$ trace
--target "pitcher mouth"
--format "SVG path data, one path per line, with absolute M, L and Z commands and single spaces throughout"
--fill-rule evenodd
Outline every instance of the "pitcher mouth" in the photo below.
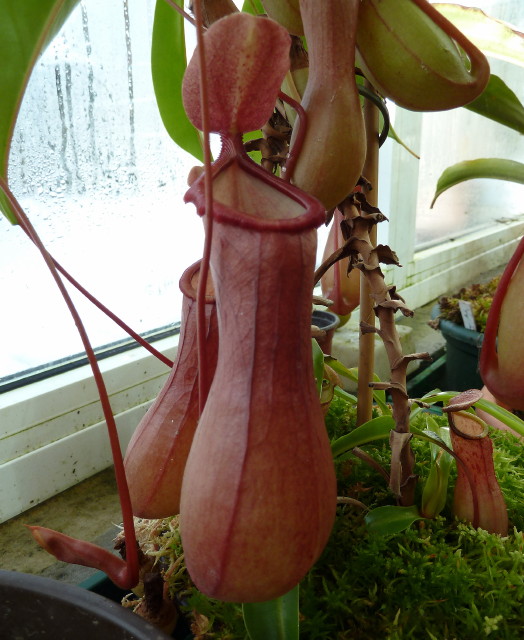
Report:
M 251 160 L 244 149 L 241 134 L 233 137 L 223 137 L 223 144 L 220 156 L 212 166 L 213 194 L 213 217 L 215 221 L 262 232 L 278 231 L 288 233 L 296 233 L 315 228 L 325 223 L 325 210 L 320 201 L 298 188 L 266 171 Z M 185 203 L 193 202 L 200 216 L 206 215 L 204 177 L 203 172 L 192 184 L 184 197 Z
M 185 269 L 181 277 L 179 283 L 179 287 L 182 293 L 187 297 L 196 301 L 197 297 L 198 282 L 202 260 L 200 259 Z M 207 282 L 205 298 L 206 303 L 215 303 L 216 299 L 215 298 L 214 287 L 210 276 L 209 274 Z

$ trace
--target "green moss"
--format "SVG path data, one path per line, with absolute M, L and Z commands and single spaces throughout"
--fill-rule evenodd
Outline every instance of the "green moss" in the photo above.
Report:
M 369 536 L 363 527 L 356 527 L 352 517 L 347 518 L 341 513 L 326 551 L 304 582 L 301 591 L 301 637 L 310 640 L 325 638 L 355 639 L 384 638 L 473 638 L 486 637 L 486 630 L 499 615 L 495 638 L 519 638 L 524 620 L 521 608 L 524 596 L 524 542 L 522 534 L 517 532 L 504 539 L 462 524 L 451 526 L 442 518 L 429 525 L 415 526 L 401 534 L 385 537 Z
M 322 556 L 300 585 L 300 638 L 304 640 L 383 640 L 428 640 L 493 638 L 507 640 L 521 638 L 524 625 L 524 520 L 524 467 L 521 443 L 509 433 L 493 432 L 495 468 L 507 503 L 512 530 L 508 537 L 502 538 L 453 520 L 450 510 L 455 473 L 451 476 L 449 499 L 441 517 L 433 521 L 421 521 L 402 533 L 384 537 L 370 535 L 364 523 L 365 510 L 353 505 L 340 505 L 331 538 Z M 202 639 L 231 640 L 247 640 L 239 605 L 209 600 L 192 587 L 186 575 L 186 588 L 181 597 L 184 610 L 193 615 Z M 367 464 L 351 456 L 337 463 L 339 494 L 355 498 L 370 508 L 395 503 L 381 476 Z M 344 402 L 335 400 L 326 421 L 331 438 L 339 437 L 354 427 L 354 410 Z M 429 446 L 425 441 L 413 440 L 417 462 L 416 472 L 424 479 L 429 469 Z M 390 454 L 387 441 L 364 447 L 378 463 L 388 469 Z M 175 556 L 182 553 L 176 540 Z M 435 418 L 444 424 L 446 418 Z
M 506 501 L 511 525 L 520 531 L 524 531 L 524 475 L 523 446 L 520 440 L 511 434 L 502 431 L 492 430 L 490 434 L 494 445 L 494 462 L 496 474 Z
M 192 593 L 187 600 L 185 606 L 181 608 L 194 617 L 196 616 L 195 624 L 200 627 L 203 631 L 202 635 L 196 637 L 217 640 L 248 640 L 243 620 L 241 605 L 230 603 L 226 603 L 209 599 L 195 589 L 193 589 Z
M 452 520 L 450 509 L 452 490 L 443 517 L 431 522 L 422 522 L 397 535 L 384 537 L 370 536 L 364 525 L 362 513 L 349 506 L 339 507 L 339 512 L 330 541 L 324 553 L 301 586 L 301 638 L 312 640 L 323 638 L 356 639 L 382 638 L 391 640 L 494 637 L 498 639 L 521 638 L 524 622 L 524 537 L 520 531 L 523 527 L 524 471 L 521 443 L 510 434 L 495 431 L 492 435 L 496 469 L 507 503 L 510 520 L 515 528 L 508 537 L 503 538 Z M 394 502 L 385 488 L 373 488 L 380 482 L 373 471 L 361 461 L 351 461 L 350 474 L 344 464 L 338 466 L 339 482 L 348 493 L 357 492 L 369 508 Z M 417 459 L 417 473 L 425 478 L 429 467 L 429 452 L 427 443 L 415 440 L 413 444 Z M 386 444 L 365 448 L 377 460 L 387 466 L 389 451 Z
M 445 296 L 439 299 L 440 313 L 440 317 L 463 326 L 463 322 L 458 300 L 464 300 L 470 302 L 473 314 L 476 324 L 477 331 L 484 332 L 489 311 L 500 277 L 498 276 L 488 282 L 481 284 L 474 284 L 467 288 L 463 288 L 455 294 L 451 296 Z

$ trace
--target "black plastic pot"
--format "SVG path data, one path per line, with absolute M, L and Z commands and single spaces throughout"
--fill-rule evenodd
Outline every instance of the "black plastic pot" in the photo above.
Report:
M 332 312 L 323 310 L 314 310 L 312 313 L 312 324 L 325 331 L 327 335 L 323 338 L 316 338 L 316 339 L 324 354 L 331 355 L 331 346 L 334 333 L 336 328 L 339 326 L 340 322 L 339 316 Z
M 462 391 L 474 388 L 481 389 L 483 385 L 478 368 L 479 358 L 484 334 L 469 329 L 444 319 L 440 318 L 439 323 L 439 328 L 446 341 L 446 388 L 455 391 Z M 432 317 L 437 318 L 441 310 L 437 304 L 432 311 Z
M 104 572 L 98 571 L 79 584 L 80 587 L 105 597 L 117 603 L 121 602 L 123 597 L 127 595 L 130 591 L 125 591 L 114 585 Z M 181 615 L 178 620 L 177 625 L 171 637 L 176 640 L 192 640 L 194 637 L 183 615 Z
M 117 603 L 84 589 L 39 576 L 10 571 L 0 570 L 0 637 L 12 640 L 35 638 L 42 640 L 73 639 L 78 640 L 169 640 L 168 636 Z

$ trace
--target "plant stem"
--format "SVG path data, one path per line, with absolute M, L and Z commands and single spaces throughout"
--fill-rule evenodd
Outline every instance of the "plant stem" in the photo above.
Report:
M 370 420 L 372 415 L 372 389 L 368 383 L 373 379 L 374 367 L 374 334 L 361 332 L 359 340 L 359 363 L 357 417 L 357 426 Z M 364 105 L 364 121 L 367 144 L 366 159 L 363 170 L 364 177 L 375 187 L 365 195 L 371 205 L 377 206 L 378 200 L 378 154 L 379 146 L 378 142 L 379 114 L 378 110 L 370 100 L 365 100 Z M 360 321 L 364 322 L 374 327 L 375 319 L 370 287 L 363 271 L 361 275 L 360 298 Z M 370 230 L 370 240 L 372 245 L 376 246 L 376 225 Z M 371 87 L 366 80 L 367 89 Z
M 154 347 L 115 314 L 88 291 L 63 267 L 54 259 L 52 255 L 49 256 L 55 267 L 73 286 L 93 304 L 119 326 L 141 346 L 150 352 L 154 356 L 170 368 L 173 366 L 173 361 L 168 358 Z M 19 223 L 23 230 L 34 243 L 34 240 L 29 229 L 23 223 L 21 219 Z
M 9 200 L 18 222 L 24 229 L 39 251 L 67 306 L 76 326 L 85 349 L 92 371 L 99 395 L 102 408 L 107 427 L 111 450 L 112 454 L 126 540 L 126 554 L 125 565 L 122 570 L 122 562 L 116 562 L 118 576 L 110 576 L 122 580 L 119 586 L 130 588 L 136 585 L 138 580 L 139 563 L 131 502 L 124 469 L 122 456 L 115 419 L 112 411 L 108 392 L 95 354 L 90 342 L 86 329 L 52 258 L 44 246 L 34 227 L 4 180 L 0 177 L 0 188 L 5 194 Z M 73 545 L 81 550 L 95 551 L 92 557 L 99 558 L 104 556 L 103 550 L 88 543 L 74 540 L 61 534 L 56 536 L 72 541 Z M 50 532 L 52 537 L 55 532 Z
M 209 373 L 206 360 L 206 326 L 205 303 L 213 230 L 213 196 L 210 141 L 210 133 L 208 99 L 208 88 L 206 75 L 204 29 L 202 18 L 201 0 L 195 0 L 193 8 L 197 25 L 197 38 L 198 54 L 200 62 L 200 91 L 203 129 L 205 201 L 206 213 L 204 222 L 205 228 L 205 241 L 197 294 L 197 324 L 199 387 L 199 403 L 200 413 L 202 413 L 210 386 Z

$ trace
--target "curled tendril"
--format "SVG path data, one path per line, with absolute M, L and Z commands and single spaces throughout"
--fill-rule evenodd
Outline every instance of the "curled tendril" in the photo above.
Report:
M 379 95 L 362 85 L 357 84 L 357 88 L 360 95 L 374 103 L 379 110 L 384 120 L 382 130 L 379 135 L 379 148 L 383 145 L 388 136 L 390 127 L 390 120 L 389 113 L 385 101 Z

